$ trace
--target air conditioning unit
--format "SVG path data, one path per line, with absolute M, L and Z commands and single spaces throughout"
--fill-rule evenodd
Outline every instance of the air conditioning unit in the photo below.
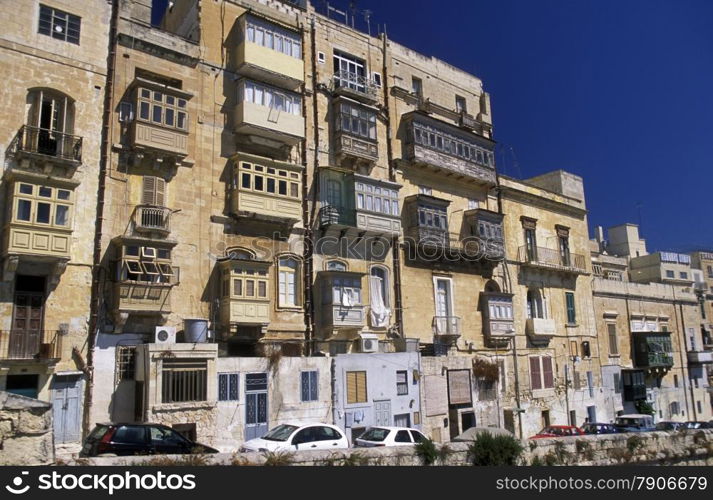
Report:
M 155 329 L 155 335 L 154 342 L 157 344 L 176 344 L 176 327 L 157 326 Z
M 371 353 L 378 352 L 379 343 L 377 335 L 373 334 L 361 334 L 359 342 L 360 352 L 365 353 Z

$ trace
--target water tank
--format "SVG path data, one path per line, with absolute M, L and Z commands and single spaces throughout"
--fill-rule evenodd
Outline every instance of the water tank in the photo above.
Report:
M 187 343 L 204 343 L 208 341 L 208 320 L 202 319 L 184 319 L 184 341 Z

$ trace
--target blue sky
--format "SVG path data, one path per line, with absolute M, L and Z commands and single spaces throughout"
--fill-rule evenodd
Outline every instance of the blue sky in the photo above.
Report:
M 495 136 L 499 144 L 498 171 L 514 177 L 529 177 L 560 168 L 584 176 L 590 227 L 642 221 L 642 231 L 650 251 L 667 249 L 685 251 L 700 247 L 713 248 L 713 172 L 713 0 L 454 0 L 448 1 L 358 0 L 357 10 L 371 9 L 372 34 L 385 23 L 389 37 L 420 52 L 437 57 L 480 77 L 491 97 Z M 343 10 L 350 5 L 348 0 L 331 0 L 329 4 Z M 356 26 L 366 30 L 362 15 L 356 15 Z M 313 0 L 319 8 L 323 0 Z

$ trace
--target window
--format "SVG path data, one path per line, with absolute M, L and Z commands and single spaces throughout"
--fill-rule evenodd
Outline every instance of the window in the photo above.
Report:
M 246 30 L 245 35 L 248 41 L 298 59 L 302 59 L 302 46 L 300 34 L 279 26 L 275 25 L 264 20 L 251 17 L 247 17 L 245 27 Z
M 161 207 L 165 206 L 166 182 L 163 178 L 151 176 L 143 176 L 142 193 L 142 204 L 147 205 L 159 206 Z
M 407 371 L 396 371 L 396 383 L 397 395 L 408 395 L 408 380 Z
M 413 137 L 415 143 L 428 148 L 434 150 L 491 168 L 495 167 L 494 156 L 492 152 L 485 149 L 471 140 L 464 137 L 454 135 L 429 124 L 414 121 L 412 129 Z
M 346 53 L 335 50 L 333 56 L 335 79 L 335 84 L 339 87 L 347 87 L 363 93 L 366 92 L 365 77 L 366 77 L 365 62 L 362 60 Z
M 409 431 L 401 430 L 396 433 L 394 440 L 396 442 L 407 443 L 411 443 L 412 441 L 410 435 L 408 432 Z
M 573 292 L 565 292 L 566 305 L 567 311 L 567 320 L 568 324 L 576 324 L 576 314 L 575 301 L 575 297 Z
M 382 85 L 382 81 L 381 74 L 376 72 L 375 71 L 372 75 L 372 80 L 375 86 L 380 88 Z
M 318 401 L 318 371 L 301 371 L 301 401 L 305 402 Z
M 675 274 L 673 270 L 665 270 L 666 278 L 675 278 Z
M 347 265 L 343 262 L 335 260 L 331 260 L 329 261 L 328 261 L 326 266 L 326 270 L 335 271 L 347 271 Z
M 247 265 L 236 262 L 232 264 L 231 268 L 224 273 L 224 295 L 232 298 L 245 299 L 269 300 L 268 293 L 268 272 L 267 265 Z
M 455 100 L 456 108 L 456 112 L 459 113 L 466 113 L 467 111 L 466 99 L 463 97 L 456 95 Z
M 679 272 L 680 279 L 684 279 L 687 280 L 688 278 L 688 273 L 686 272 Z
M 673 380 L 674 382 L 674 387 L 677 388 L 679 387 L 679 382 L 678 375 L 674 374 Z
M 239 102 L 247 102 L 266 107 L 297 116 L 301 116 L 302 112 L 301 104 L 302 104 L 301 98 L 298 94 L 259 83 L 248 80 L 242 80 L 239 89 Z
M 441 207 L 424 203 L 419 203 L 418 208 L 419 226 L 424 227 L 435 228 L 445 232 L 448 228 L 447 217 L 447 210 L 445 207 Z
M 370 279 L 375 282 L 370 291 L 371 295 L 371 306 L 374 307 L 377 302 L 386 308 L 390 303 L 389 292 L 388 269 L 378 266 L 372 266 L 370 272 Z M 374 297 L 374 295 L 378 295 L 378 297 Z
M 619 394 L 621 393 L 621 374 L 619 373 L 614 373 L 613 376 L 614 393 Z
M 412 77 L 412 93 L 419 98 L 423 96 L 423 88 L 422 81 L 421 79 L 416 77 Z
M 218 401 L 237 401 L 239 398 L 239 373 L 218 373 Z
M 355 187 L 357 203 L 357 209 L 366 210 L 386 215 L 397 216 L 399 215 L 398 191 L 390 188 L 369 184 L 362 182 L 356 182 Z
M 346 374 L 347 398 L 347 404 L 362 403 L 367 402 L 367 371 L 348 371 Z
M 606 273 L 606 279 L 616 281 L 623 281 L 622 273 L 618 271 L 613 271 L 607 270 Z M 601 266 L 600 269 L 601 271 Z
M 207 398 L 207 360 L 175 359 L 163 359 L 162 364 L 162 403 L 186 402 L 195 401 L 205 401 Z
M 544 299 L 541 290 L 537 289 L 532 289 L 527 291 L 527 318 L 538 318 L 543 319 L 547 317 L 545 307 Z
M 376 141 L 376 113 L 368 109 L 346 102 L 340 102 L 335 123 L 338 130 L 372 141 Z
M 235 169 L 234 185 L 238 187 L 241 191 L 248 191 L 268 194 L 272 196 L 296 199 L 300 199 L 300 191 L 301 173 L 283 169 L 271 167 L 245 162 L 239 162 L 239 168 Z
M 476 384 L 478 388 L 478 397 L 479 401 L 491 401 L 497 399 L 496 381 L 487 379 L 483 377 L 477 377 L 476 380 Z
M 326 61 L 326 57 L 325 53 L 320 51 L 320 52 L 317 53 L 318 57 L 317 58 L 319 64 L 324 64 Z
M 135 380 L 135 364 L 136 346 L 117 346 L 116 350 L 117 366 L 116 372 L 118 381 L 130 380 L 128 381 Z
M 65 41 L 79 45 L 80 37 L 80 27 L 81 21 L 80 17 L 44 5 L 40 5 L 40 9 L 38 33 L 49 36 L 56 39 Z
M 672 417 L 681 413 L 680 408 L 680 404 L 677 402 L 671 402 L 669 406 L 669 412 Z
M 609 355 L 619 355 L 617 338 L 616 323 L 607 323 L 609 353 Z
M 510 297 L 497 296 L 493 297 L 488 297 L 488 313 L 490 319 L 504 319 L 509 320 L 513 319 L 513 307 L 512 300 Z
M 548 356 L 534 356 L 529 358 L 530 362 L 530 368 L 531 390 L 550 389 L 554 387 L 554 380 L 552 368 L 552 359 Z
M 171 249 L 148 247 L 141 247 L 134 245 L 125 245 L 120 248 L 121 256 L 121 260 L 117 262 L 117 281 L 132 281 L 152 283 L 175 283 L 177 280 L 177 270 L 172 267 L 171 260 Z
M 141 87 L 137 89 L 138 96 L 137 100 L 138 116 L 139 120 L 170 128 L 187 131 L 187 100 L 165 92 L 148 88 Z
M 468 199 L 468 209 L 470 210 L 479 208 L 479 200 L 475 199 Z
M 278 268 L 279 279 L 278 288 L 279 306 L 288 307 L 294 307 L 299 305 L 300 262 L 295 257 L 280 257 Z
M 355 277 L 340 277 L 332 277 L 332 304 L 338 304 L 344 307 L 360 306 L 362 304 L 361 297 L 361 278 Z
M 16 182 L 15 187 L 13 222 L 22 222 L 52 227 L 69 229 L 71 224 L 71 215 L 73 202 L 71 190 L 22 182 Z
M 525 243 L 526 253 L 527 260 L 531 262 L 537 260 L 537 252 L 536 231 L 534 227 L 524 227 L 524 239 Z

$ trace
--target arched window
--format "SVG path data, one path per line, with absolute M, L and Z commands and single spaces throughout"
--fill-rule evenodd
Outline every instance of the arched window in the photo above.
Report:
M 279 274 L 278 287 L 279 306 L 284 307 L 295 307 L 300 305 L 300 296 L 299 292 L 300 288 L 300 262 L 297 258 L 290 256 L 284 256 L 279 258 L 278 273 Z
M 74 101 L 63 93 L 50 89 L 33 89 L 28 92 L 27 104 L 29 108 L 24 140 L 26 148 L 31 147 L 33 151 L 52 156 L 72 156 L 77 145 L 75 139 L 72 135 L 74 128 Z
M 234 247 L 226 249 L 226 256 L 234 260 L 254 260 L 255 256 L 254 252 L 244 248 L 238 247 Z
M 545 302 L 542 294 L 540 289 L 529 289 L 527 292 L 527 312 L 528 318 L 546 318 Z
M 327 262 L 326 266 L 326 270 L 331 271 L 347 271 L 347 264 L 342 261 L 336 260 L 331 260 Z

